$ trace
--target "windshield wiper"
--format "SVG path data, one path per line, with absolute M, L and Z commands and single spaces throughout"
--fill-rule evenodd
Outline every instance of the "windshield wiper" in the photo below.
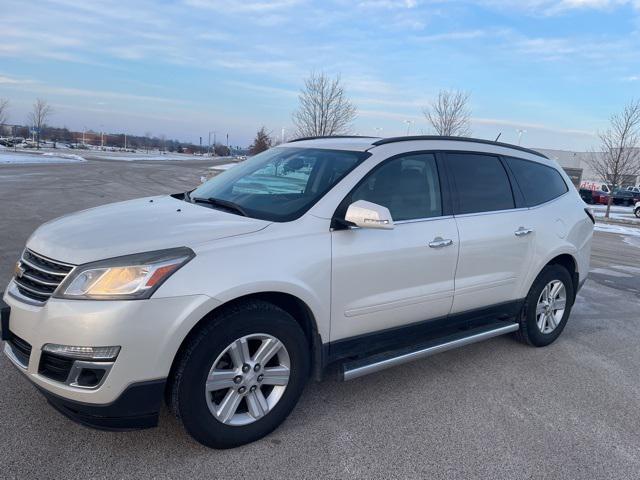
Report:
M 197 202 L 204 203 L 208 204 L 214 207 L 220 207 L 227 210 L 234 212 L 243 216 L 248 217 L 247 213 L 242 207 L 235 203 L 230 201 L 219 199 L 213 197 L 205 198 L 196 197 L 192 197 L 193 202 Z

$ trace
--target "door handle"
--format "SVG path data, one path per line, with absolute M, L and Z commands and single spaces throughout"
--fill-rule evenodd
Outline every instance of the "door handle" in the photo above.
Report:
M 514 232 L 517 237 L 520 237 L 525 236 L 532 233 L 533 231 L 534 230 L 523 227 L 519 227 L 519 229 Z
M 433 241 L 429 242 L 429 247 L 434 248 L 440 248 L 452 245 L 453 244 L 453 240 L 449 239 L 444 239 L 440 237 L 436 237 Z

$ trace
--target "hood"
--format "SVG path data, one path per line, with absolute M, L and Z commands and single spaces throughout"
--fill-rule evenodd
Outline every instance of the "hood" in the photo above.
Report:
M 169 196 L 158 196 L 138 199 L 110 204 L 67 215 L 44 224 L 35 231 L 27 243 L 27 247 L 35 252 L 58 261 L 74 264 L 80 264 L 118 256 L 181 246 L 193 247 L 198 244 L 218 239 L 251 233 L 265 228 L 270 222 L 244 217 L 179 200 Z

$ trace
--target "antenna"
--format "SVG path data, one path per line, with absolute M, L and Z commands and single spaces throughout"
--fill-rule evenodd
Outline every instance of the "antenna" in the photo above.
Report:
M 495 142 L 497 142 L 499 139 L 502 133 L 503 132 L 500 132 L 494 141 Z

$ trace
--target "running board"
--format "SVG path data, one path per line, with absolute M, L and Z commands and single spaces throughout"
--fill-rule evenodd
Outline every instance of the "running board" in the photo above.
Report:
M 345 362 L 342 367 L 342 379 L 346 381 L 355 379 L 359 377 L 429 356 L 435 354 L 467 345 L 519 330 L 519 323 L 496 322 L 489 325 L 468 330 L 408 348 L 386 352 L 349 362 Z

